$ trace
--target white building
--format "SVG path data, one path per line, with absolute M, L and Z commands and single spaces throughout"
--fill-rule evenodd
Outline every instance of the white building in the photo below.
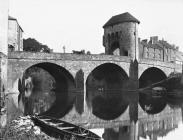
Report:
M 8 18 L 8 50 L 11 51 L 23 51 L 23 39 L 22 34 L 23 36 L 23 31 L 16 18 L 14 18 L 10 16 Z

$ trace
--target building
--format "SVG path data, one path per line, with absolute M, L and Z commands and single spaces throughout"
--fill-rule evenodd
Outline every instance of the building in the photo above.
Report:
M 103 27 L 104 28 L 103 43 L 103 44 L 105 48 L 105 54 L 110 55 L 114 55 L 127 56 L 133 59 L 139 59 L 137 58 L 138 50 L 138 24 L 141 22 L 130 14 L 130 13 L 127 12 L 125 13 L 111 17 L 105 24 Z
M 177 51 L 176 54 L 176 61 L 174 61 L 178 64 L 182 64 L 183 60 L 183 52 L 179 51 Z
M 8 26 L 8 0 L 0 0 L 0 128 L 4 127 L 5 126 L 7 121 L 6 120 L 7 115 L 6 114 L 5 95 L 7 84 L 7 38 L 8 30 L 7 32 Z
M 140 21 L 131 15 L 131 14 L 127 12 L 122 14 L 111 17 L 103 27 L 104 29 L 103 44 L 105 48 L 105 54 L 110 55 L 115 55 L 126 56 L 130 57 L 134 60 L 135 59 L 145 59 L 161 61 L 181 64 L 183 60 L 183 53 L 178 50 L 179 48 L 174 45 L 171 44 L 164 40 L 160 40 L 159 41 L 158 36 L 154 36 L 150 37 L 150 40 L 146 39 L 142 40 L 138 39 L 138 26 L 140 22 Z
M 8 18 L 8 51 L 23 51 L 23 39 L 22 34 L 23 36 L 23 31 L 16 18 L 14 18 L 10 16 Z
M 139 38 L 139 56 L 140 58 L 144 58 L 156 60 L 162 61 L 175 63 L 177 58 L 175 57 L 178 55 L 176 55 L 178 51 L 178 47 L 174 47 L 176 46 L 174 45 L 169 44 L 167 41 L 162 40 L 158 40 L 158 36 L 152 36 L 154 37 L 150 37 L 150 40 L 146 39 L 142 40 L 142 42 Z

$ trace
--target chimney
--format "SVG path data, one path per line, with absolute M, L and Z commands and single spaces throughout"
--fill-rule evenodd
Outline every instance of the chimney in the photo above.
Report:
M 150 37 L 150 42 L 153 44 L 158 42 L 158 36 L 154 36 Z

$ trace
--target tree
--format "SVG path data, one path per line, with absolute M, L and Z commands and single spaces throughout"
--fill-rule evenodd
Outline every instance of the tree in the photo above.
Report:
M 72 50 L 73 54 L 85 54 L 90 55 L 92 53 L 89 51 L 86 52 L 86 54 L 84 49 L 80 51 Z
M 51 51 L 51 49 L 46 45 L 44 45 L 33 38 L 29 38 L 27 39 L 23 39 L 23 49 L 24 51 L 37 52 L 43 52 L 50 53 Z
M 86 54 L 89 55 L 92 53 L 89 51 L 88 50 Z

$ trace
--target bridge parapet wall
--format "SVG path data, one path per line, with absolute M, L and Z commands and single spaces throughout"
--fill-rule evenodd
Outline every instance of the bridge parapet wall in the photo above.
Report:
M 167 76 L 169 76 L 170 73 L 175 72 L 182 72 L 182 66 L 179 64 L 174 63 L 170 62 L 159 61 L 155 60 L 147 59 L 140 59 L 139 62 L 139 76 L 138 74 L 139 78 L 145 70 L 152 67 L 155 67 L 163 71 L 166 75 Z
M 148 59 L 140 59 L 139 62 L 139 64 L 142 64 L 151 65 L 164 67 L 173 68 L 175 67 L 175 63 L 169 62 L 160 61 L 156 60 Z
M 42 53 L 38 52 L 34 53 L 30 52 L 10 52 L 8 55 L 8 59 L 26 59 L 43 60 L 73 60 L 78 61 L 76 60 L 85 61 L 118 61 L 122 62 L 122 61 L 126 62 L 130 62 L 130 58 L 125 56 L 121 56 L 107 55 L 97 55 L 99 54 L 85 55 L 86 54 L 81 55 L 69 53 Z

